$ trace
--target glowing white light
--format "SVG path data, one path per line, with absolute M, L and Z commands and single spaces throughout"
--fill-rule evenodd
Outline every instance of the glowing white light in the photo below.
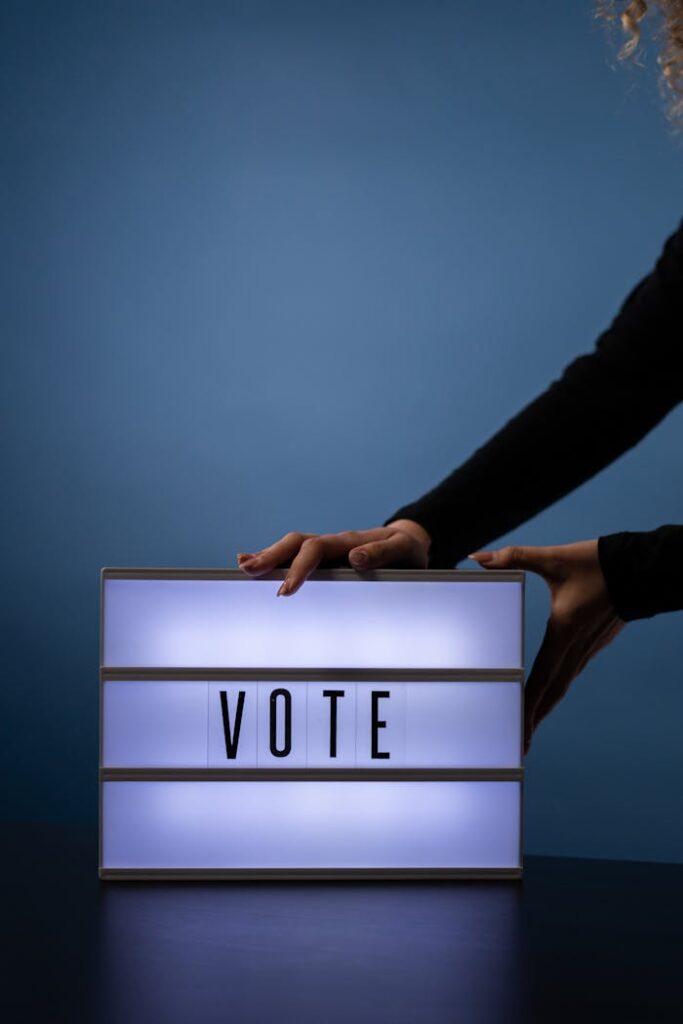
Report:
M 469 582 L 348 580 L 341 583 L 310 579 L 293 598 L 275 599 L 280 580 L 104 579 L 104 666 L 185 667 L 503 668 L 521 667 L 521 583 L 512 581 Z
M 519 867 L 520 782 L 438 781 L 191 781 L 110 781 L 103 783 L 103 868 L 203 868 L 515 868 Z
M 520 766 L 521 682 L 272 682 L 128 681 L 105 681 L 103 711 L 103 766 L 108 767 L 321 767 L 508 768 Z M 275 756 L 270 749 L 271 694 L 284 687 L 291 696 L 291 749 L 285 756 Z M 283 750 L 284 702 L 277 698 L 274 710 L 276 725 L 276 748 Z M 372 734 L 376 737 L 377 753 L 389 753 L 389 758 L 372 757 Z M 373 729 L 373 691 L 380 695 L 376 707 L 377 726 Z M 335 693 L 336 727 L 333 731 L 331 692 Z M 224 720 L 221 692 L 225 694 L 228 720 Z M 236 745 L 228 749 L 226 735 Z M 331 755 L 333 734 L 335 756 Z

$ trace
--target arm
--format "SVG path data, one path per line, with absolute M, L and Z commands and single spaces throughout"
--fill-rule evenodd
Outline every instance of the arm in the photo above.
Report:
M 637 443 L 683 398 L 683 220 L 674 234 L 669 237 L 654 268 L 629 294 L 609 328 L 598 338 L 594 350 L 573 360 L 549 388 L 521 411 L 459 467 L 419 499 L 398 509 L 384 524 L 407 518 L 423 526 L 431 536 L 429 568 L 451 567 L 470 553 L 524 522 L 580 485 Z M 615 540 L 603 547 L 616 555 Z

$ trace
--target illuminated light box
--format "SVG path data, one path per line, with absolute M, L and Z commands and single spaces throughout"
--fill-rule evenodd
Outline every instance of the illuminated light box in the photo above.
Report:
M 520 877 L 522 868 L 523 573 L 401 570 L 359 573 L 349 568 L 316 572 L 292 598 L 275 598 L 285 570 L 252 580 L 239 570 L 102 570 L 100 708 L 100 877 L 107 878 L 354 877 Z

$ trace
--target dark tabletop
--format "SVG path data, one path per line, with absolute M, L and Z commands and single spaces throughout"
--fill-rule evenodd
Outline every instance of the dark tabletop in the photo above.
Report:
M 523 882 L 319 883 L 171 883 L 101 882 L 97 877 L 97 830 L 79 825 L 2 825 L 2 1005 L 11 1009 L 6 1021 L 100 1021 L 109 1024 L 264 1024 L 279 1021 L 295 1024 L 442 1024 L 514 1024 L 519 1021 L 605 1021 L 606 1012 L 623 1023 L 683 1020 L 683 866 L 527 856 Z

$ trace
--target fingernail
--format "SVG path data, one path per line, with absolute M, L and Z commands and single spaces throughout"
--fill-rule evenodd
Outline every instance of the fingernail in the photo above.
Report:
M 285 596 L 290 593 L 292 588 L 292 584 L 290 580 L 285 579 L 278 590 L 276 596 Z
M 351 560 L 352 565 L 356 566 L 361 567 L 367 564 L 368 560 L 368 556 L 367 552 L 363 551 L 359 551 L 352 554 L 350 561 Z
M 467 557 L 471 559 L 475 560 L 481 563 L 486 564 L 493 560 L 493 552 L 475 552 L 468 555 Z

